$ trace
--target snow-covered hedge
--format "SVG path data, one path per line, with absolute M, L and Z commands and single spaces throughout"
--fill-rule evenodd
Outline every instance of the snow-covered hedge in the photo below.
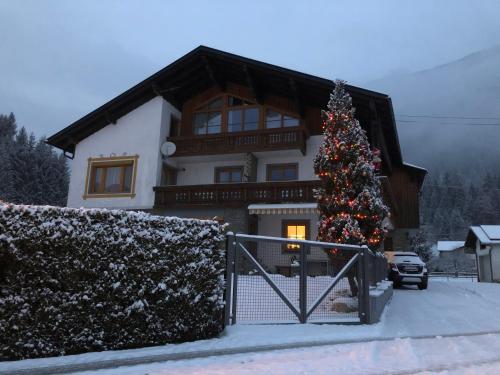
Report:
M 213 337 L 222 331 L 224 254 L 220 246 L 223 239 L 223 226 L 214 221 L 155 216 L 146 213 L 99 209 L 76 209 L 45 206 L 0 205 L 0 266 L 4 271 L 0 276 L 0 360 L 6 360 L 71 354 L 83 352 L 137 347 Z

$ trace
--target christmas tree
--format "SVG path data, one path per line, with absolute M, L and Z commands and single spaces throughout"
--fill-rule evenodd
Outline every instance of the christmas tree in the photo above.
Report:
M 380 183 L 375 174 L 372 154 L 366 134 L 354 116 L 355 110 L 352 106 L 352 99 L 345 89 L 343 81 L 337 80 L 328 105 L 328 110 L 322 112 L 323 120 L 324 140 L 314 160 L 314 171 L 322 180 L 323 186 L 316 190 L 315 194 L 320 214 L 318 229 L 318 240 L 325 242 L 362 245 L 367 245 L 373 249 L 377 249 L 384 238 L 385 233 L 382 222 L 390 213 L 381 196 Z M 345 254 L 337 249 L 329 249 L 328 253 L 335 269 L 341 268 L 353 254 Z M 354 272 L 350 272 L 348 276 L 352 294 L 358 294 L 354 279 Z

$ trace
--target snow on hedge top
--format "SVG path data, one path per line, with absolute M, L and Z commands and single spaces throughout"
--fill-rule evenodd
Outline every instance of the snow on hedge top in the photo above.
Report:
M 36 232 L 46 232 L 48 241 L 63 237 L 84 237 L 91 240 L 97 233 L 109 230 L 109 226 L 119 227 L 120 236 L 116 236 L 116 230 L 111 240 L 116 244 L 122 243 L 130 244 L 139 238 L 156 238 L 166 242 L 189 242 L 202 240 L 216 234 L 218 241 L 222 241 L 224 226 L 213 220 L 186 219 L 175 217 L 158 216 L 143 212 L 104 209 L 66 208 L 51 206 L 35 206 L 0 203 L 0 214 L 11 228 L 22 229 L 32 234 Z M 0 235 L 0 238 L 9 242 L 13 240 L 7 233 Z M 18 229 L 17 233 L 24 233 Z

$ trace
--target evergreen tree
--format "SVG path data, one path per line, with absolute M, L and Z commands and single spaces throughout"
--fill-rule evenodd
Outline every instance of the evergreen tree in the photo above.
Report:
M 14 192 L 13 181 L 13 172 L 10 158 L 17 129 L 16 121 L 14 116 L 12 113 L 8 116 L 0 115 L 0 161 L 1 165 L 0 172 L 0 200 L 11 201 Z
M 323 111 L 323 117 L 324 139 L 314 160 L 314 168 L 316 175 L 320 176 L 324 186 L 316 190 L 315 194 L 320 214 L 318 229 L 318 239 L 325 242 L 348 244 L 367 245 L 374 249 L 378 248 L 384 237 L 385 232 L 381 222 L 390 214 L 387 207 L 383 202 L 380 190 L 380 184 L 375 174 L 372 162 L 372 155 L 366 134 L 354 116 L 355 112 L 350 95 L 346 92 L 343 81 L 337 80 L 328 105 L 328 111 Z M 328 253 L 334 267 L 338 269 L 346 263 L 351 254 L 347 255 L 337 249 L 329 249 Z M 352 271 L 348 276 L 352 294 L 358 294 Z
M 51 146 L 47 145 L 44 136 L 37 141 L 34 134 L 29 134 L 23 126 L 18 132 L 14 115 L 10 114 L 9 116 L 0 115 L 0 161 L 3 165 L 0 169 L 0 200 L 16 203 L 31 204 L 66 205 L 69 181 L 69 173 L 66 158 L 61 154 L 54 151 Z
M 431 247 L 427 241 L 425 232 L 423 230 L 419 230 L 419 231 L 410 237 L 410 250 L 418 254 L 421 259 L 426 263 L 430 261 L 433 255 L 432 252 Z

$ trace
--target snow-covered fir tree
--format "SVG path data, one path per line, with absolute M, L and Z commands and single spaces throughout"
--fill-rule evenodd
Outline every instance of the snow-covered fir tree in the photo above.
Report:
M 427 241 L 425 233 L 423 230 L 420 230 L 410 237 L 410 250 L 414 252 L 426 263 L 430 261 L 433 256 L 431 247 Z
M 344 81 L 337 80 L 328 104 L 328 110 L 323 112 L 323 121 L 324 139 L 314 160 L 314 166 L 315 174 L 319 176 L 323 182 L 322 187 L 316 190 L 315 195 L 320 213 L 318 228 L 318 239 L 325 242 L 348 244 L 367 245 L 373 249 L 377 249 L 384 238 L 385 232 L 382 222 L 389 214 L 389 208 L 384 204 L 381 194 L 380 184 L 375 174 L 372 154 L 366 134 L 355 117 L 355 110 L 352 105 L 352 99 L 345 89 Z M 337 270 L 346 263 L 352 254 L 345 254 L 337 249 L 329 249 L 328 253 L 333 265 Z M 352 271 L 348 276 L 352 294 L 357 294 L 357 288 L 355 284 L 355 276 Z
M 15 117 L 11 112 L 10 116 L 0 115 L 0 162 L 2 166 L 0 170 L 0 200 L 16 203 L 33 204 L 45 204 L 61 206 L 66 205 L 69 181 L 69 174 L 67 162 L 63 155 L 54 151 L 52 147 L 46 144 L 44 136 L 37 141 L 34 134 L 29 134 L 24 127 L 18 130 Z

